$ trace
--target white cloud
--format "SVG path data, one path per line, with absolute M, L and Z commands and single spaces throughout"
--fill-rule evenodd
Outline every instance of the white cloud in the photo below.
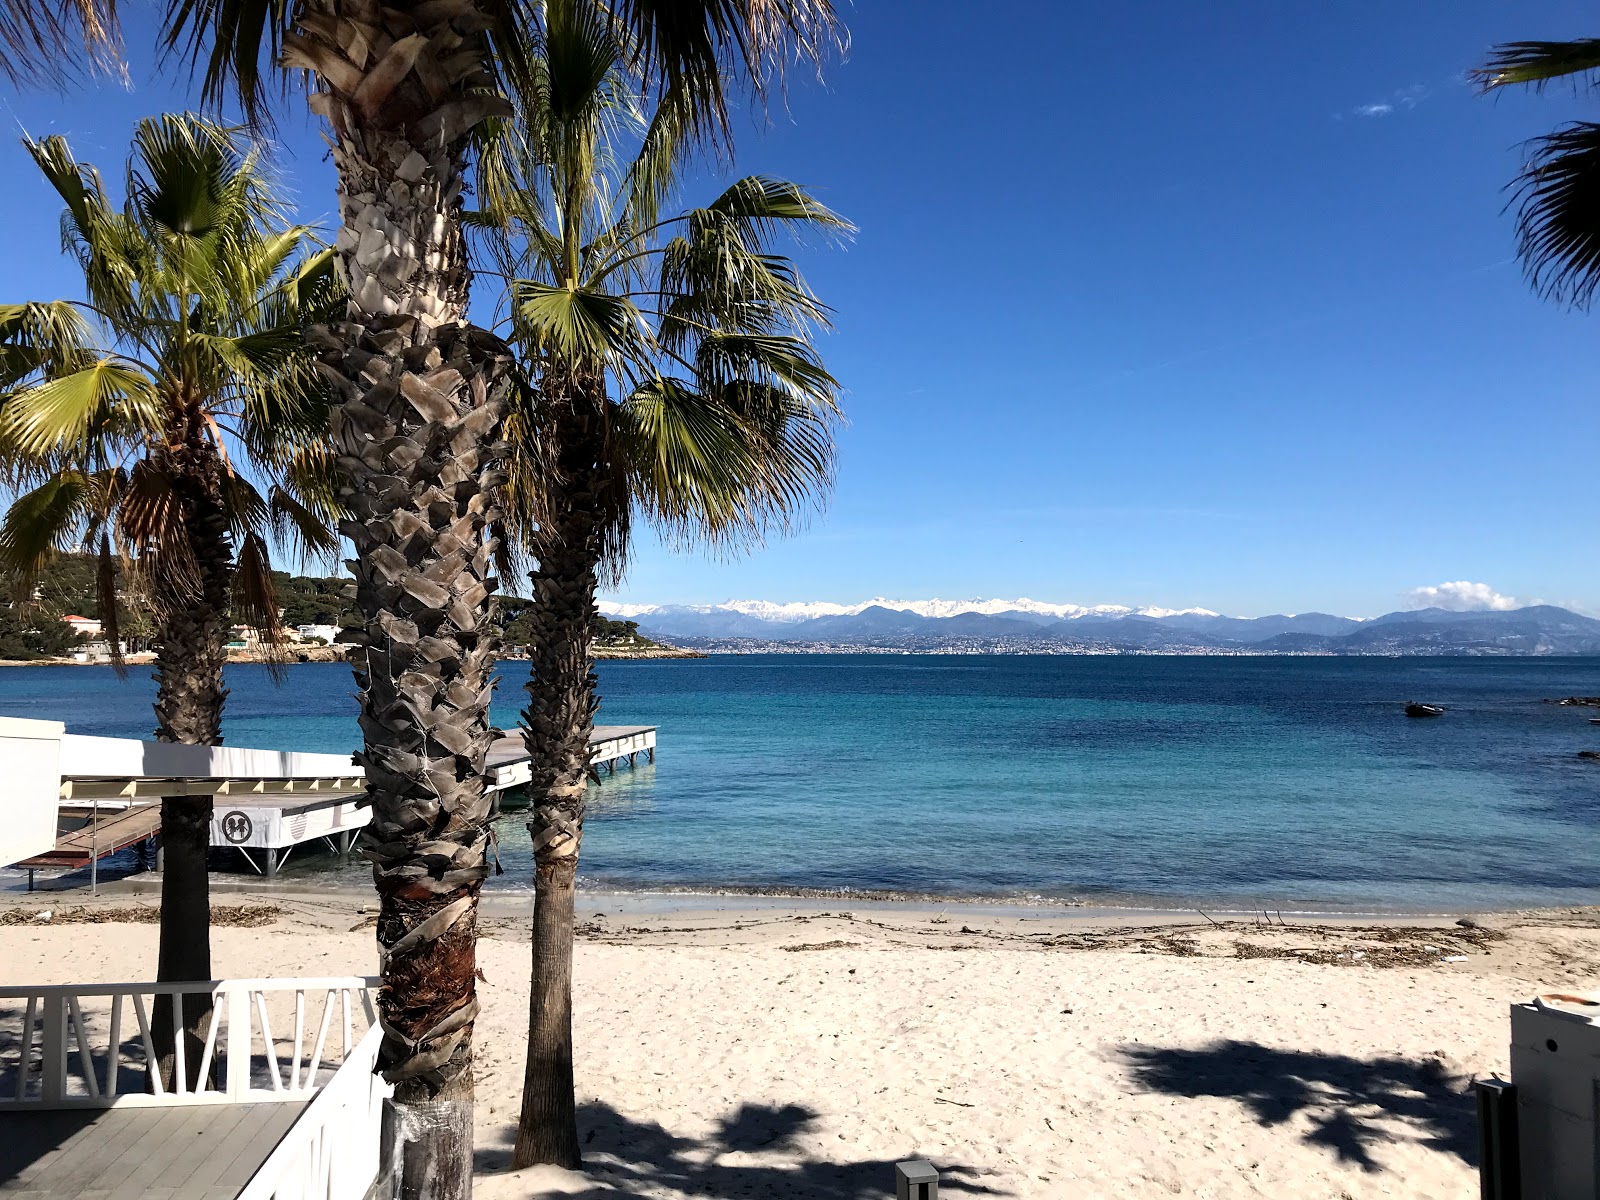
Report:
M 1517 597 L 1500 594 L 1484 582 L 1454 581 L 1437 585 L 1414 588 L 1406 594 L 1412 608 L 1436 607 L 1454 611 L 1510 610 L 1525 606 Z
M 1378 101 L 1358 106 L 1351 111 L 1352 115 L 1365 118 L 1375 118 L 1389 116 L 1401 110 L 1410 110 L 1415 108 L 1432 93 L 1425 84 L 1415 84 L 1408 87 L 1397 89 L 1387 97 Z

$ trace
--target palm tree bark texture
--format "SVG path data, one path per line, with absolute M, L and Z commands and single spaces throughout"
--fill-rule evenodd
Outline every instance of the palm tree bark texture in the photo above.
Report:
M 228 518 L 219 496 L 224 465 L 195 408 L 175 416 L 163 466 L 171 481 L 193 561 L 175 568 L 189 577 L 188 604 L 164 604 L 156 617 L 157 664 L 156 737 L 161 742 L 216 746 L 222 742 L 221 720 L 226 693 L 223 676 L 229 621 L 234 552 Z M 168 796 L 161 799 L 162 877 L 157 979 L 162 983 L 211 980 L 208 850 L 213 801 L 211 796 Z M 194 993 L 183 998 L 182 1017 L 187 1085 L 196 1085 L 211 1005 L 208 995 Z M 160 1071 L 169 1088 L 174 1084 L 176 1028 L 172 995 L 159 995 L 155 1000 L 153 1033 Z
M 571 1168 L 580 1165 L 580 1152 L 574 1114 L 571 1012 L 571 973 L 576 871 L 582 838 L 586 787 L 594 775 L 589 744 L 597 702 L 590 642 L 598 616 L 594 595 L 601 550 L 601 514 L 608 511 L 611 482 L 604 468 L 603 378 L 596 376 L 546 388 L 550 444 L 561 448 L 554 481 L 532 547 L 539 565 L 532 573 L 534 635 L 530 640 L 529 702 L 523 713 L 525 745 L 531 757 L 532 841 L 535 858 L 535 904 L 533 925 L 530 1023 L 521 1115 L 512 1164 L 554 1163 Z
M 365 621 L 357 669 L 366 774 L 374 813 L 363 843 L 380 897 L 382 1073 L 396 1087 L 384 1128 L 385 1192 L 409 1198 L 447 1200 L 470 1195 L 477 902 L 486 871 L 490 808 L 484 781 L 495 643 L 491 618 L 494 500 L 504 448 L 498 439 L 509 358 L 498 339 L 463 322 L 470 277 L 461 231 L 461 198 L 470 132 L 484 118 L 509 111 L 486 71 L 485 20 L 468 0 L 435 0 L 399 8 L 355 0 L 312 7 L 285 42 L 285 63 L 314 70 L 323 89 L 312 102 L 331 124 L 342 222 L 335 250 L 351 298 L 345 322 L 312 333 L 325 373 L 342 394 L 331 425 L 351 518 L 340 526 L 355 548 L 356 601 Z

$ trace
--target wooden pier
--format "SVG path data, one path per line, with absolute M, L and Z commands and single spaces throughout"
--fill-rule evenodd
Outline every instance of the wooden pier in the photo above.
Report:
M 650 763 L 655 761 L 657 726 L 596 725 L 590 735 L 591 763 L 598 768 L 604 767 L 614 774 L 618 763 L 625 762 L 631 769 L 642 754 Z M 502 736 L 493 743 L 488 754 L 488 764 L 492 790 L 501 791 L 527 784 L 531 779 L 530 760 L 521 732 Z
M 168 796 L 211 796 L 214 800 L 210 845 L 237 848 L 253 870 L 273 879 L 295 846 L 322 839 L 337 853 L 348 854 L 358 831 L 372 820 L 363 776 L 348 756 L 140 742 L 132 740 L 64 735 L 61 739 L 60 821 L 54 847 L 16 864 L 28 870 L 30 890 L 35 869 L 94 869 L 100 859 L 157 837 L 160 826 L 160 798 Z M 614 774 L 620 765 L 635 766 L 641 757 L 654 763 L 657 726 L 598 725 L 590 732 L 591 763 Z M 520 733 L 498 737 L 487 755 L 488 789 L 497 795 L 530 782 L 530 758 Z

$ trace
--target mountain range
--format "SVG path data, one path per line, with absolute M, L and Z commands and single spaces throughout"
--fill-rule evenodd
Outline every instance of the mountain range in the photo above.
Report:
M 646 636 L 704 649 L 875 650 L 1091 653 L 1097 652 L 1412 655 L 1600 655 L 1600 621 L 1550 605 L 1466 612 L 1436 608 L 1399 611 L 1366 620 L 1314 612 L 1238 619 L 1204 609 L 1171 609 L 1050 604 L 1028 600 L 892 601 L 882 598 L 853 605 L 735 601 L 717 605 L 600 605 L 606 616 L 637 621 Z

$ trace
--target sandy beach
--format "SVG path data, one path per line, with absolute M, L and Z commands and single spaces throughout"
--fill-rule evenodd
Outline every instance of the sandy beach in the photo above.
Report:
M 891 1186 L 893 1161 L 924 1155 L 939 1166 L 947 1196 L 1454 1198 L 1472 1193 L 1475 1126 L 1468 1080 L 1506 1067 L 1506 1004 L 1544 987 L 1589 985 L 1600 972 L 1600 912 L 1585 910 L 1497 915 L 1466 929 L 1448 918 L 1417 922 L 1209 922 L 1189 913 L 1119 921 L 883 906 L 727 906 L 642 911 L 639 904 L 586 895 L 576 962 L 577 1077 L 587 1173 L 505 1174 L 516 1115 L 527 992 L 526 902 L 497 897 L 484 911 L 479 1059 L 479 1196 L 491 1199 L 548 1195 L 866 1200 Z M 8 981 L 53 982 L 146 978 L 153 972 L 156 926 L 125 921 L 151 899 L 109 895 L 74 913 L 83 896 L 30 897 L 58 915 L 47 924 L 13 915 L 0 934 Z M 218 903 L 274 906 L 269 924 L 214 929 L 219 976 L 369 972 L 375 962 L 366 897 L 227 894 Z

